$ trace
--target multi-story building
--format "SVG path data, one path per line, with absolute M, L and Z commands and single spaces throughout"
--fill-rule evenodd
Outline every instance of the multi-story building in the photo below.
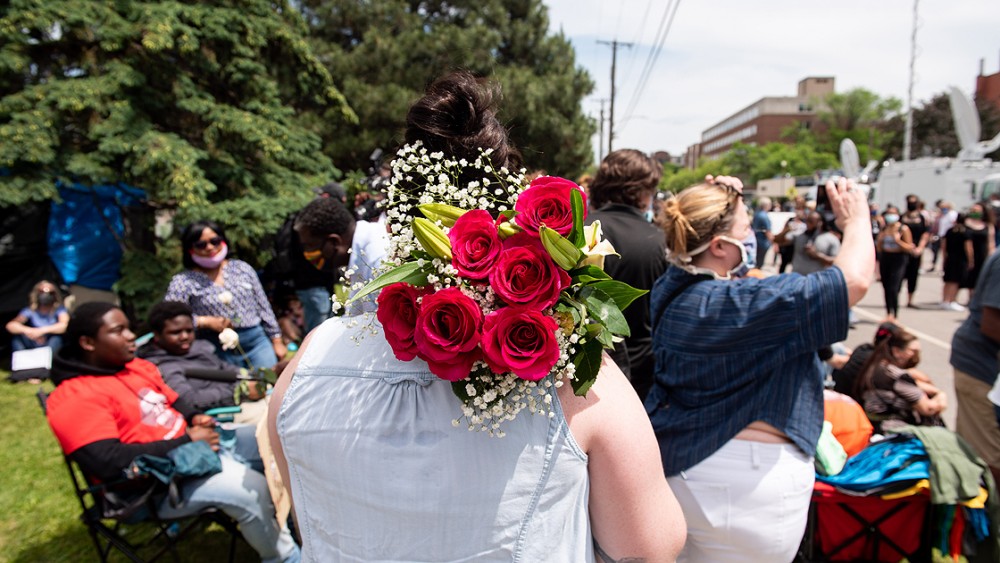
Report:
M 703 131 L 701 142 L 688 148 L 684 163 L 691 168 L 696 166 L 698 158 L 719 156 L 728 150 L 736 141 L 746 144 L 764 144 L 772 142 L 788 142 L 780 135 L 790 124 L 812 129 L 819 125 L 817 110 L 823 99 L 834 91 L 835 77 L 808 77 L 798 82 L 798 92 L 796 96 L 776 97 L 764 97 Z
M 1000 71 L 991 75 L 984 75 L 984 60 L 980 59 L 980 72 L 976 79 L 976 84 L 975 99 L 982 100 L 990 102 L 1000 110 Z

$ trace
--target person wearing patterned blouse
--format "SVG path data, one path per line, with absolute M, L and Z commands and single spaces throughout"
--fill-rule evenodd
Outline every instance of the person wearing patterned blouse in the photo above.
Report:
M 273 311 L 265 295 L 257 275 L 251 266 L 241 260 L 228 258 L 228 241 L 221 226 L 211 221 L 204 220 L 191 224 L 181 233 L 184 270 L 175 275 L 170 282 L 164 300 L 184 302 L 192 308 L 196 326 L 203 337 L 210 337 L 218 346 L 218 332 L 231 327 L 238 333 L 240 345 L 247 355 L 246 359 L 236 350 L 225 351 L 217 346 L 217 352 L 221 358 L 231 363 L 248 367 L 273 367 L 287 352 Z

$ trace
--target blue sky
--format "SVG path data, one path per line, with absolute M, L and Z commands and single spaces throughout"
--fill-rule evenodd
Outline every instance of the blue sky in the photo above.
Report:
M 665 0 L 547 0 L 551 31 L 565 33 L 576 49 L 578 65 L 587 69 L 597 84 L 594 93 L 584 100 L 584 110 L 596 118 L 600 107 L 598 99 L 610 97 L 611 48 L 596 41 L 616 39 L 636 45 L 618 50 L 615 148 L 635 148 L 648 152 L 662 149 L 676 155 L 700 139 L 700 132 L 763 96 L 795 96 L 798 81 L 807 76 L 835 76 L 838 92 L 862 86 L 884 97 L 894 96 L 906 103 L 914 0 L 839 0 L 831 3 L 800 0 L 688 0 L 678 3 L 673 21 L 645 87 L 636 99 L 637 85 L 669 3 Z M 921 0 L 919 7 L 913 100 L 915 106 L 954 84 L 971 96 L 981 59 L 985 59 L 985 75 L 1000 72 L 1000 0 Z M 631 118 L 623 122 L 631 105 Z

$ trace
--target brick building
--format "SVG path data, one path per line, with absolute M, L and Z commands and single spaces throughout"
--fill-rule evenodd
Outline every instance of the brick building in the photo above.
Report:
M 984 75 L 984 61 L 980 60 L 980 72 L 976 79 L 975 99 L 989 101 L 1000 110 L 1000 71 L 991 75 Z
M 775 97 L 764 97 L 703 131 L 701 142 L 688 147 L 685 157 L 685 165 L 694 169 L 700 156 L 713 157 L 723 154 L 736 142 L 747 144 L 766 144 L 772 142 L 785 142 L 780 135 L 790 124 L 812 129 L 819 126 L 817 107 L 826 96 L 834 92 L 835 77 L 807 77 L 799 82 L 797 96 Z

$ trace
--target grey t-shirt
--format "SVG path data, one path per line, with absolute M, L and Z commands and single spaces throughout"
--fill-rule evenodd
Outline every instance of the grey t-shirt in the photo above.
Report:
M 994 252 L 985 263 L 980 274 L 973 297 L 969 306 L 969 316 L 960 326 L 953 337 L 950 362 L 953 367 L 991 385 L 994 383 L 999 369 L 997 355 L 1000 350 L 1000 344 L 986 337 L 981 331 L 982 312 L 984 307 L 1000 309 L 1000 253 Z
M 839 252 L 841 244 L 837 236 L 832 233 L 825 232 L 815 236 L 805 233 L 796 236 L 793 242 L 794 248 L 792 263 L 792 271 L 804 275 L 825 269 L 827 265 L 823 262 L 810 258 L 805 251 L 805 246 L 811 242 L 817 252 L 832 257 L 836 256 Z

